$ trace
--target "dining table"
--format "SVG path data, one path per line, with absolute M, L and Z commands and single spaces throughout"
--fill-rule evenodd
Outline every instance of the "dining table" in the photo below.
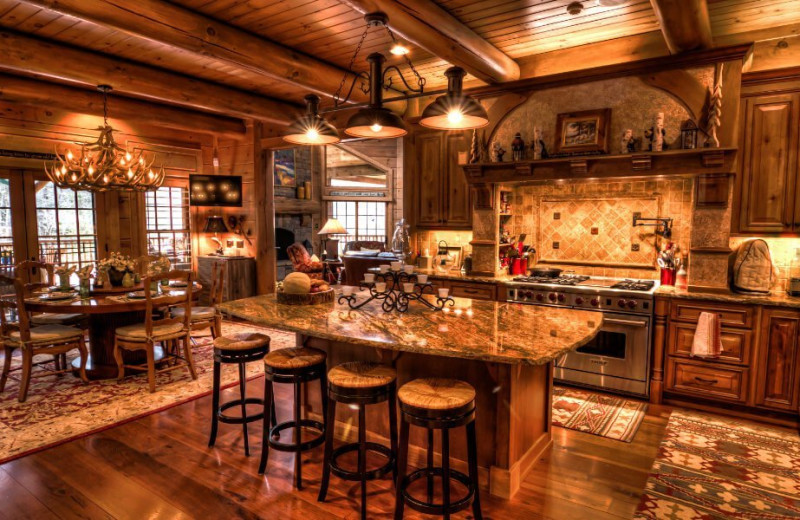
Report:
M 26 311 L 35 313 L 82 314 L 88 317 L 89 354 L 86 366 L 87 377 L 92 380 L 117 378 L 118 368 L 113 354 L 115 330 L 120 327 L 144 322 L 147 302 L 141 295 L 143 287 L 140 283 L 132 287 L 92 288 L 88 297 L 80 297 L 77 292 L 73 296 L 59 300 L 35 295 L 25 300 Z M 123 352 L 126 364 L 144 363 L 146 360 L 143 352 Z M 199 296 L 202 286 L 195 282 L 192 288 L 193 299 Z M 162 359 L 164 354 L 161 347 L 156 347 L 156 362 Z M 171 292 L 185 291 L 185 287 L 171 286 L 165 289 Z M 80 357 L 71 362 L 76 372 L 80 365 Z M 157 306 L 157 298 L 153 305 Z

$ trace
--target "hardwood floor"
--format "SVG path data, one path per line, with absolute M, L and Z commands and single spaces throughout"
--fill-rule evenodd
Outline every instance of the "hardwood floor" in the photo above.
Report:
M 327 503 L 316 502 L 321 472 L 322 448 L 304 454 L 305 489 L 292 492 L 292 455 L 271 451 L 267 477 L 256 474 L 260 449 L 260 425 L 251 425 L 251 457 L 244 457 L 241 427 L 222 424 L 215 449 L 207 448 L 211 399 L 206 397 L 0 466 L 0 519 L 97 518 L 141 519 L 228 518 L 278 518 L 310 520 L 336 518 L 358 519 L 359 485 L 332 477 Z M 634 512 L 664 431 L 670 408 L 652 405 L 634 441 L 630 444 L 558 428 L 554 431 L 554 444 L 523 483 L 521 491 L 509 503 L 482 495 L 484 519 L 591 519 L 630 518 Z M 389 480 L 368 484 L 370 518 L 391 519 L 394 497 Z M 277 391 L 279 419 L 289 414 L 290 389 L 283 385 Z M 263 392 L 261 378 L 247 386 L 254 396 Z M 406 518 L 427 518 L 407 510 Z M 471 518 L 468 510 L 455 517 Z

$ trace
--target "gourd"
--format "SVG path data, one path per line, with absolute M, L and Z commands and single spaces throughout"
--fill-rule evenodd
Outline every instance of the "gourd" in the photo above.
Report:
M 283 281 L 283 291 L 288 294 L 308 294 L 311 289 L 311 280 L 309 276 L 303 273 L 297 272 L 293 272 L 286 276 Z

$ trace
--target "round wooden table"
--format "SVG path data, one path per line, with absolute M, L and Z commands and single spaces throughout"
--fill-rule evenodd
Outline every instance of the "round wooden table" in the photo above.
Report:
M 89 356 L 86 367 L 86 373 L 90 380 L 117 378 L 118 370 L 113 354 L 113 350 L 115 330 L 122 326 L 145 322 L 146 299 L 121 301 L 115 298 L 123 296 L 128 292 L 142 290 L 141 286 L 130 288 L 120 289 L 114 292 L 96 293 L 86 299 L 46 302 L 28 298 L 25 304 L 28 311 L 34 312 L 80 314 L 89 315 Z M 145 357 L 142 352 L 124 352 L 126 363 L 145 363 Z M 203 287 L 199 284 L 195 283 L 192 290 L 195 298 Z M 163 353 L 157 346 L 156 353 L 157 360 L 163 357 Z M 73 362 L 73 367 L 78 368 L 81 361 L 77 357 Z M 178 288 L 169 288 L 172 292 L 183 290 Z

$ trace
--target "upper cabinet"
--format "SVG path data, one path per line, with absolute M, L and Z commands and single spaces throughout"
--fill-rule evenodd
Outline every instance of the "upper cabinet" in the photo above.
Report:
M 800 128 L 800 92 L 784 92 L 779 94 L 762 94 L 743 98 L 743 126 L 741 134 L 740 171 L 734 203 L 733 233 L 748 234 L 800 233 L 800 188 L 798 164 L 798 155 Z
M 414 180 L 416 196 L 415 211 L 415 219 L 417 227 L 435 229 L 472 229 L 472 213 L 471 194 L 463 170 L 459 165 L 459 154 L 465 158 L 469 144 L 467 134 L 463 132 L 436 132 L 434 133 L 419 133 L 415 136 L 416 162 L 414 166 Z

